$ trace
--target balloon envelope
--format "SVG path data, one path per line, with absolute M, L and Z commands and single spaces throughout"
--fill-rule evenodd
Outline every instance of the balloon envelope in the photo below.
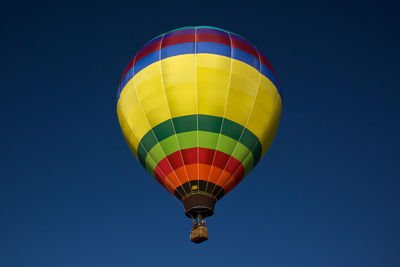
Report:
M 152 176 L 166 189 L 183 202 L 188 216 L 192 217 L 199 213 L 204 217 L 212 215 L 215 202 L 236 186 L 257 164 L 268 149 L 278 129 L 282 104 L 279 92 L 279 83 L 273 68 L 260 51 L 242 37 L 233 33 L 213 27 L 200 26 L 180 28 L 161 35 L 148 42 L 134 57 L 125 69 L 118 91 L 117 113 L 123 134 L 132 152 Z

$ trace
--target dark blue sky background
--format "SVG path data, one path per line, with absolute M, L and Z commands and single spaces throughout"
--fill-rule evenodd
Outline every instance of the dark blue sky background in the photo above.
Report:
M 64 267 L 189 266 L 217 266 L 392 267 L 400 267 L 400 169 L 399 165 L 400 131 L 399 6 L 395 1 L 240 1 L 126 1 L 61 2 L 9 1 L 1 6 L 0 119 L 0 267 Z M 192 244 L 188 239 L 191 222 L 176 201 L 151 178 L 131 154 L 121 134 L 116 115 L 116 91 L 123 68 L 142 45 L 157 35 L 175 28 L 189 25 L 209 25 L 223 28 L 244 36 L 261 49 L 277 71 L 283 89 L 283 112 L 279 132 L 269 152 L 256 168 L 240 185 L 217 204 L 215 215 L 208 220 L 210 240 L 200 245 Z

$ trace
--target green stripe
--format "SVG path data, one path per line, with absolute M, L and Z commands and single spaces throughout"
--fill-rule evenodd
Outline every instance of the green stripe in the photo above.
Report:
M 187 116 L 177 117 L 163 122 L 153 128 L 144 135 L 139 144 L 137 152 L 140 161 L 146 168 L 146 163 L 147 151 L 149 151 L 160 142 L 169 137 L 175 134 L 172 123 L 172 119 L 177 134 L 187 132 L 197 131 L 197 115 L 189 115 Z M 222 129 L 221 134 L 237 141 L 252 151 L 254 162 L 254 167 L 260 159 L 262 150 L 261 143 L 253 133 L 239 124 L 225 118 Z M 221 129 L 222 118 L 220 117 L 198 114 L 198 130 L 201 131 L 215 133 L 219 134 Z M 162 151 L 158 151 L 156 155 L 163 155 Z M 182 149 L 183 144 L 179 139 L 179 143 Z M 175 143 L 172 147 L 178 146 L 175 138 Z M 243 134 L 240 138 L 240 136 L 243 130 Z M 215 149 L 215 146 L 211 149 Z
M 219 134 L 217 133 L 202 131 L 193 131 L 189 132 L 181 133 L 169 137 L 156 144 L 148 153 L 145 160 L 145 164 L 149 172 L 153 173 L 156 166 L 164 157 L 169 155 L 182 149 L 185 149 L 197 147 L 197 132 L 199 136 L 199 147 L 211 149 L 215 149 L 229 155 L 241 162 L 246 160 L 245 171 L 246 175 L 251 169 L 254 162 L 253 154 L 251 153 L 249 148 L 229 137 L 222 135 L 221 134 L 217 149 L 216 147 L 218 140 Z M 180 139 L 179 140 L 180 147 L 177 146 L 176 138 Z

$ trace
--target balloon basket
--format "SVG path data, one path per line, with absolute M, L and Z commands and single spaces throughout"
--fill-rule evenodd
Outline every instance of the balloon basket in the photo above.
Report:
M 206 226 L 200 225 L 199 226 L 193 227 L 190 234 L 190 240 L 195 243 L 197 243 L 197 244 L 202 242 L 208 240 L 208 230 Z

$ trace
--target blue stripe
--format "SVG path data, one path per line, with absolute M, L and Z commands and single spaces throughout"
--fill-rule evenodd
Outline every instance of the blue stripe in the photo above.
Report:
M 201 42 L 197 43 L 197 49 L 196 51 L 198 54 L 203 53 L 214 54 L 223 56 L 227 57 L 231 57 L 231 48 L 232 47 L 221 44 L 208 42 Z
M 275 86 L 277 89 L 280 94 L 280 88 L 278 80 L 274 73 L 266 66 L 263 64 L 261 64 L 261 74 L 268 78 Z
M 233 54 L 232 58 L 243 62 L 253 67 L 259 71 L 260 69 L 260 61 L 252 55 L 240 49 L 234 48 L 233 50 Z
M 241 49 L 233 48 L 232 58 L 244 62 L 259 71 L 274 84 L 278 91 L 280 91 L 277 79 L 271 70 L 263 64 L 261 64 L 259 60 Z M 159 50 L 149 54 L 137 62 L 135 64 L 132 68 L 127 71 L 120 84 L 118 92 L 118 100 L 124 87 L 135 75 L 148 66 L 158 61 L 159 61 Z M 209 42 L 199 42 L 197 45 L 196 53 L 200 54 L 201 53 L 213 54 L 228 57 L 230 57 L 231 46 Z M 187 54 L 194 54 L 194 43 L 183 43 L 161 48 L 161 59 L 163 59 L 175 56 Z M 135 72 L 133 74 L 133 67 Z
M 195 52 L 195 48 L 194 43 L 179 43 L 181 44 L 172 45 L 161 49 L 161 59 L 165 59 L 171 57 L 179 55 L 190 54 L 194 54 Z
M 133 76 L 139 72 L 143 69 L 152 64 L 155 62 L 159 61 L 159 50 L 158 50 L 151 53 L 144 57 L 140 60 L 134 64 L 133 68 L 135 73 L 134 72 Z M 132 72 L 133 74 L 133 71 Z

